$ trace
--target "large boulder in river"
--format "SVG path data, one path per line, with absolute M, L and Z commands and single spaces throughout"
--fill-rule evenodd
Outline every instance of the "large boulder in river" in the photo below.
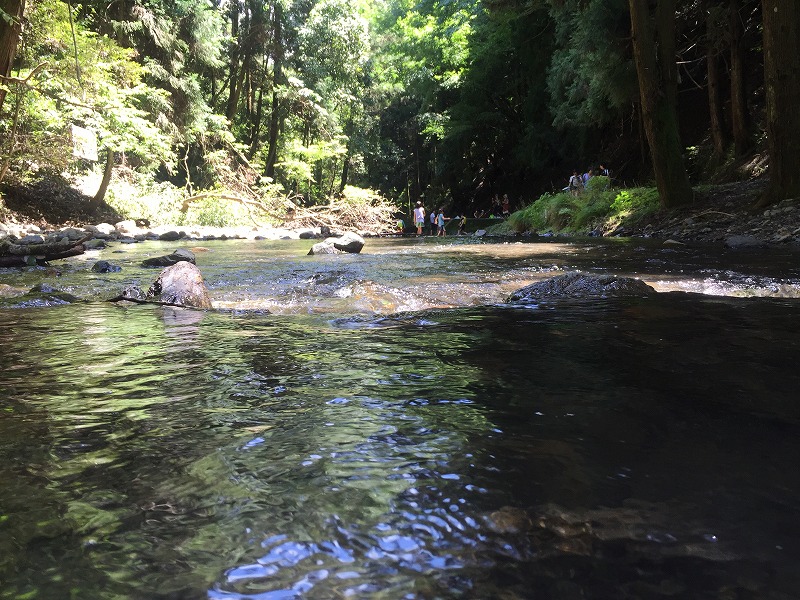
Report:
M 365 240 L 359 235 L 353 232 L 348 232 L 337 238 L 333 238 L 332 242 L 335 248 L 344 252 L 351 253 L 360 253 L 365 244 Z
M 182 261 L 163 270 L 146 294 L 146 300 L 174 305 L 197 308 L 211 308 L 212 304 L 200 270 L 193 263 Z
M 353 232 L 348 232 L 337 238 L 328 238 L 323 241 L 315 245 L 309 250 L 308 255 L 332 254 L 347 253 L 360 253 L 365 244 L 364 239 L 359 235 Z
M 627 277 L 619 277 L 611 275 L 597 275 L 575 272 L 571 272 L 542 281 L 537 282 L 516 291 L 509 297 L 508 302 L 515 303 L 533 302 L 545 298 L 592 298 L 634 296 L 647 296 L 657 293 L 655 289 L 638 279 Z
M 309 249 L 308 255 L 338 254 L 343 254 L 344 252 L 335 248 L 332 242 L 327 240 L 315 244 Z
M 154 267 L 164 267 L 174 265 L 180 262 L 188 262 L 195 265 L 195 257 L 194 253 L 187 249 L 183 248 L 177 248 L 172 254 L 164 256 L 150 258 L 146 259 L 142 262 L 143 266 Z

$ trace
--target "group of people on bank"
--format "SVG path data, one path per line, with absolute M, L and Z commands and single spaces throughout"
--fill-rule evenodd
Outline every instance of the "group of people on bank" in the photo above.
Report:
M 413 212 L 413 218 L 416 228 L 416 234 L 421 237 L 427 228 L 430 236 L 446 236 L 446 225 L 448 221 L 455 220 L 458 224 L 458 235 L 465 233 L 467 221 L 466 213 L 452 217 L 447 217 L 443 207 L 433 210 L 426 217 L 426 212 L 422 202 L 418 202 Z M 484 210 L 475 210 L 474 218 L 506 218 L 510 215 L 510 201 L 507 194 L 503 195 L 502 200 L 499 195 L 495 194 L 488 217 Z M 402 229 L 402 221 L 398 221 L 398 227 Z
M 446 223 L 454 219 L 446 216 L 444 208 L 440 208 L 437 210 L 433 210 L 427 218 L 429 225 L 429 235 L 446 236 Z M 414 220 L 416 227 L 418 236 L 422 236 L 426 227 L 426 216 L 425 209 L 421 202 L 417 202 L 414 212 Z M 459 225 L 458 232 L 459 234 L 463 233 L 466 223 L 466 215 L 454 217 L 458 220 Z
M 598 168 L 590 167 L 581 175 L 574 169 L 572 174 L 568 179 L 568 186 L 562 190 L 565 191 L 569 191 L 574 196 L 580 195 L 587 186 L 590 179 L 592 179 L 595 175 L 599 175 L 610 178 L 610 171 L 601 163 Z

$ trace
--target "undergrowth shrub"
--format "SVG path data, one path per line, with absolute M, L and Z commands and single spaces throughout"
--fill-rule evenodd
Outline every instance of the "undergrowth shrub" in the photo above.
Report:
M 593 177 L 580 195 L 574 196 L 567 192 L 551 193 L 544 194 L 530 205 L 510 215 L 508 221 L 514 232 L 534 231 L 575 232 L 614 228 L 623 221 L 634 222 L 655 211 L 659 204 L 656 188 L 635 188 L 624 190 L 611 189 L 608 177 Z
M 659 206 L 659 196 L 656 188 L 650 188 L 640 187 L 618 191 L 610 208 L 611 213 L 610 216 L 622 219 L 626 219 L 630 222 L 634 222 L 656 211 Z
M 244 205 L 230 200 L 211 196 L 192 202 L 188 207 L 187 211 L 179 215 L 177 225 L 196 225 L 214 227 L 233 227 L 245 224 L 253 225 L 259 223 L 255 219 L 253 212 Z

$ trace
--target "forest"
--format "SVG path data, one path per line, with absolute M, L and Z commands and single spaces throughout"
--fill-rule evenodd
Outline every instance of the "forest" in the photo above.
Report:
M 46 178 L 80 183 L 88 196 L 87 211 L 110 205 L 120 214 L 167 218 L 204 203 L 206 221 L 232 202 L 258 208 L 278 219 L 290 212 L 345 197 L 386 198 L 403 212 L 417 201 L 465 212 L 488 206 L 494 194 L 509 194 L 516 209 L 566 185 L 569 173 L 603 163 L 610 167 L 616 183 L 655 185 L 662 208 L 692 202 L 692 185 L 768 175 L 770 183 L 759 204 L 800 196 L 800 3 L 784 0 L 325 0 L 72 0 L 1 0 L 0 5 L 0 184 L 5 197 Z

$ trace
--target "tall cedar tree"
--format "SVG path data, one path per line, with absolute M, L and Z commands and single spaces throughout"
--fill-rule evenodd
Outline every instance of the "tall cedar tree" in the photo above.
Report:
M 770 159 L 769 174 L 770 182 L 766 193 L 759 203 L 759 208 L 787 198 L 797 198 L 800 194 L 800 112 L 800 25 L 800 2 L 783 0 L 763 0 L 763 22 L 765 85 L 767 106 L 767 134 Z
M 629 0 L 632 29 L 634 56 L 638 75 L 643 122 L 650 150 L 653 168 L 661 203 L 665 207 L 672 207 L 692 202 L 693 194 L 684 165 L 676 112 L 677 74 L 675 55 L 675 16 L 676 0 L 657 0 L 654 10 L 649 7 L 651 3 L 640 0 Z
M 10 75 L 12 66 L 21 29 L 21 23 L 25 5 L 25 0 L 0 0 L 0 12 L 5 13 L 0 16 L 0 77 L 7 77 Z M 0 108 L 2 108 L 6 93 L 4 88 L 0 86 Z

